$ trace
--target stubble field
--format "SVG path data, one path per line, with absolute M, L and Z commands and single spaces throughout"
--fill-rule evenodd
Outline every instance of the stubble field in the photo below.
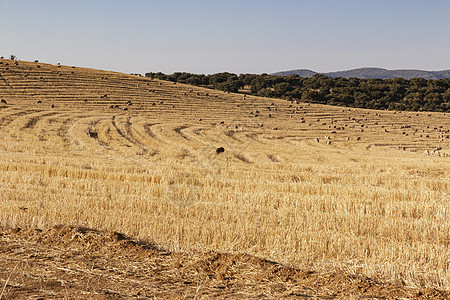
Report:
M 408 298 L 434 297 L 444 299 L 450 295 L 450 113 L 375 111 L 300 103 L 227 93 L 118 73 L 72 67 L 0 59 L 0 97 L 7 103 L 0 103 L 0 281 L 0 294 L 5 297 L 96 297 L 100 298 L 141 297 L 303 297 L 332 298 L 365 297 Z M 215 152 L 218 147 L 224 147 L 224 153 Z

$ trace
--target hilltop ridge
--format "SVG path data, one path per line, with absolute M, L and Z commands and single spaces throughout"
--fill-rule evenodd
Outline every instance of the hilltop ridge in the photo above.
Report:
M 311 77 L 316 74 L 322 74 L 326 76 L 334 78 L 337 77 L 342 77 L 347 78 L 354 77 L 362 79 L 374 78 L 385 79 L 390 79 L 400 77 L 407 79 L 416 78 L 420 78 L 436 80 L 446 78 L 450 78 L 450 69 L 438 71 L 430 71 L 410 69 L 406 69 L 390 70 L 382 68 L 372 67 L 364 67 L 355 69 L 340 71 L 321 73 L 306 69 L 297 69 L 272 73 L 272 75 L 285 76 L 294 75 L 298 75 L 301 77 Z

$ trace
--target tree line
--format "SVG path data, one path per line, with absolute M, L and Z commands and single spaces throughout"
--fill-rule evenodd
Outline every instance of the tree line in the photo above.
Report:
M 429 80 L 421 78 L 406 79 L 402 78 L 386 79 L 366 79 L 337 77 L 333 78 L 320 74 L 316 74 L 311 77 L 301 77 L 297 75 L 283 76 L 264 74 L 236 74 L 224 72 L 209 75 L 178 72 L 168 75 L 160 72 L 156 73 L 145 73 L 146 77 L 154 78 L 193 85 L 211 88 L 228 92 L 240 92 L 265 97 L 281 98 L 292 101 L 298 101 L 360 108 L 398 110 L 450 112 L 450 78 L 435 80 Z

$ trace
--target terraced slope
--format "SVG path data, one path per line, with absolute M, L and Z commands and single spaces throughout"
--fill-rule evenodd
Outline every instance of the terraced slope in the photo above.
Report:
M 388 282 L 400 288 L 434 288 L 447 291 L 450 284 L 448 219 L 450 180 L 450 114 L 374 111 L 300 103 L 227 93 L 107 71 L 0 59 L 0 129 L 0 227 L 47 230 L 59 224 L 120 232 L 135 239 L 154 243 L 167 250 L 186 253 L 202 253 L 210 251 L 254 255 L 300 269 L 368 277 L 382 284 Z M 4 242 L 18 238 L 6 232 Z M 356 296 L 370 293 L 351 289 Z M 328 297 L 346 297 L 336 291 Z M 218 147 L 224 147 L 224 153 L 215 152 Z

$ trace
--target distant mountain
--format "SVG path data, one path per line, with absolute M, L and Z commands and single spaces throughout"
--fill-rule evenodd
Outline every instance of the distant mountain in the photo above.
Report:
M 389 79 L 393 78 L 400 77 L 407 79 L 414 78 L 420 78 L 438 80 L 436 79 L 450 78 L 450 70 L 436 71 L 410 70 L 389 70 L 381 68 L 359 68 L 350 70 L 334 72 L 323 73 L 319 73 L 333 78 L 336 77 L 341 77 L 348 78 L 352 77 L 361 78 L 370 78 Z M 272 75 L 285 76 L 294 75 L 292 74 L 298 75 L 302 77 L 312 77 L 313 75 L 318 73 L 311 70 L 303 69 L 299 69 L 297 70 L 293 70 L 274 73 Z
M 293 75 L 293 74 L 297 75 L 301 77 L 311 77 L 316 74 L 318 73 L 316 72 L 311 70 L 305 69 L 296 69 L 298 70 L 287 71 L 274 73 L 271 75 L 286 76 Z

